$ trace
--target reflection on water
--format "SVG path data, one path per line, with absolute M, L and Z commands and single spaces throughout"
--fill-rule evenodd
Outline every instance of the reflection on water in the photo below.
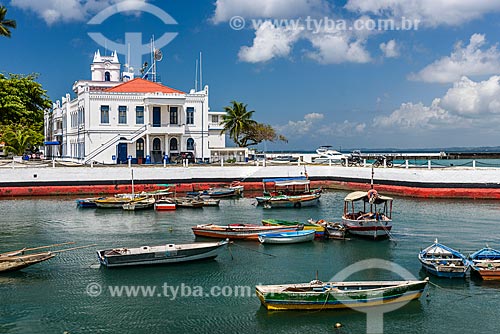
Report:
M 499 248 L 498 203 L 490 201 L 461 201 L 394 198 L 394 241 L 387 240 L 376 242 L 354 238 L 344 241 L 333 240 L 291 245 L 264 245 L 254 242 L 238 241 L 215 260 L 175 265 L 113 269 L 100 268 L 97 264 L 95 249 L 124 246 L 131 247 L 169 243 L 183 243 L 208 240 L 194 237 L 191 227 L 197 224 L 260 223 L 261 219 L 275 218 L 304 221 L 310 218 L 340 221 L 345 192 L 325 192 L 317 208 L 269 210 L 254 206 L 254 198 L 222 200 L 219 208 L 187 209 L 171 212 L 77 209 L 73 199 L 51 198 L 0 201 L 0 252 L 70 241 L 78 242 L 76 246 L 97 243 L 97 247 L 58 254 L 55 258 L 14 273 L 0 275 L 0 333 L 96 333 L 302 333 L 306 332 L 331 333 L 337 321 L 344 325 L 337 333 L 363 333 L 366 329 L 366 315 L 352 310 L 313 312 L 267 312 L 253 293 L 255 284 L 270 284 L 307 282 L 317 277 L 326 281 L 346 267 L 358 261 L 377 258 L 396 262 L 421 279 L 425 277 L 417 258 L 418 252 L 438 238 L 440 242 L 464 251 L 479 249 L 486 244 Z M 500 304 L 500 283 L 482 281 L 472 278 L 454 280 L 433 278 L 428 295 L 384 316 L 386 333 L 434 333 L 458 331 L 477 332 L 477 314 L 481 314 L 481 332 L 497 332 L 496 314 Z M 106 289 L 111 286 L 136 285 L 161 287 L 166 283 L 171 286 L 200 286 L 206 291 L 215 286 L 249 286 L 252 292 L 250 296 L 168 298 L 164 297 L 111 297 Z M 395 274 L 384 270 L 364 270 L 349 277 L 354 280 L 400 279 Z M 89 297 L 85 292 L 89 283 L 99 283 L 104 290 L 100 297 Z

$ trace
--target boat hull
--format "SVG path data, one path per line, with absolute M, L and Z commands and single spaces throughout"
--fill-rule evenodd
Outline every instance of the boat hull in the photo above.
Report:
M 315 237 L 318 238 L 323 238 L 325 235 L 325 227 L 321 226 L 317 224 L 305 223 L 275 219 L 266 219 L 261 221 L 264 226 L 286 226 L 303 225 L 303 229 L 304 231 L 313 230 L 315 231 Z
M 500 280 L 500 269 L 486 269 L 478 267 L 474 265 L 472 267 L 471 265 L 472 272 L 479 276 L 484 280 Z
M 403 281 L 393 285 L 384 287 L 384 286 L 373 289 L 370 285 L 377 285 L 381 282 L 361 282 L 367 284 L 368 290 L 361 285 L 345 287 L 350 282 L 333 282 L 316 285 L 307 284 L 289 285 L 287 289 L 282 289 L 287 286 L 256 286 L 256 293 L 262 304 L 269 310 L 313 310 L 336 309 L 367 307 L 371 307 L 385 305 L 393 303 L 403 303 L 417 299 L 423 294 L 428 283 L 428 279 L 421 281 Z M 293 291 L 286 291 L 291 287 Z
M 313 240 L 315 236 L 315 230 L 310 230 L 308 231 L 297 231 L 293 232 L 273 233 L 269 233 L 261 234 L 257 237 L 261 243 L 274 244 L 288 244 L 308 242 Z
M 117 267 L 147 265 L 156 265 L 177 263 L 210 259 L 216 258 L 224 246 L 228 244 L 228 241 L 222 241 L 217 243 L 198 243 L 203 247 L 199 247 L 188 249 L 181 249 L 175 245 L 166 245 L 166 250 L 161 252 L 152 252 L 139 254 L 121 255 L 117 256 L 109 255 L 105 253 L 114 250 L 103 250 L 97 251 L 98 262 L 102 265 L 110 268 Z
M 392 220 L 378 221 L 373 219 L 369 219 L 355 220 L 349 219 L 344 216 L 343 215 L 342 222 L 350 234 L 368 238 L 379 239 L 386 238 L 390 236 L 390 232 L 392 228 Z
M 291 232 L 296 231 L 302 227 L 296 226 L 285 227 L 261 226 L 255 226 L 251 227 L 245 226 L 234 226 L 200 225 L 192 228 L 193 232 L 196 236 L 215 238 L 243 239 L 250 240 L 258 240 L 259 234 L 263 233 L 284 232 Z

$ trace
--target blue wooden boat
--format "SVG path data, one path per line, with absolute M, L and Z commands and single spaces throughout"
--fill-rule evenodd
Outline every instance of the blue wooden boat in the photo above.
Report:
M 88 198 L 76 199 L 76 201 L 77 207 L 82 208 L 96 208 L 97 206 L 97 204 L 95 202 L 95 200 L 99 199 L 103 199 L 99 197 L 94 197 L 92 198 Z
M 460 278 L 464 277 L 470 265 L 470 263 L 463 254 L 451 248 L 441 244 L 440 244 L 436 238 L 435 243 L 426 248 L 419 253 L 418 257 L 424 269 L 428 272 L 439 277 L 456 278 Z
M 258 235 L 258 238 L 261 243 L 284 244 L 298 243 L 312 241 L 315 236 L 315 230 L 301 230 L 297 231 L 290 232 L 268 233 L 262 233 Z
M 487 247 L 477 251 L 469 256 L 469 260 L 471 261 L 471 268 L 473 272 L 479 275 L 482 279 L 487 280 L 500 280 L 500 251 L 487 246 Z

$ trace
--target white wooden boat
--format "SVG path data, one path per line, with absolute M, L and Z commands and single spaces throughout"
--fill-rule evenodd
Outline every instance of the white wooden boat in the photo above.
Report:
M 470 265 L 470 263 L 463 254 L 451 248 L 441 244 L 440 244 L 436 238 L 435 243 L 424 249 L 419 253 L 418 258 L 422 265 L 422 266 L 426 271 L 439 277 L 456 278 L 454 277 L 462 278 L 464 277 Z
M 370 238 L 377 239 L 388 237 L 392 228 L 392 206 L 393 198 L 380 195 L 373 189 L 366 192 L 360 191 L 351 192 L 344 198 L 344 212 L 342 218 L 343 224 L 351 234 Z
M 176 210 L 177 205 L 173 199 L 159 199 L 161 200 L 157 200 L 154 205 L 154 209 L 157 211 L 169 211 Z
M 176 263 L 206 259 L 212 259 L 218 256 L 222 248 L 228 244 L 229 240 L 224 240 L 217 242 L 204 242 L 184 244 L 171 244 L 156 246 L 145 246 L 134 248 L 116 248 L 104 250 L 98 250 L 97 254 L 100 264 L 107 267 L 162 264 Z
M 258 238 L 261 243 L 278 244 L 287 244 L 307 242 L 313 240 L 315 236 L 315 230 L 303 230 L 301 231 L 288 232 L 268 233 L 262 233 L 258 235 Z
M 136 201 L 123 204 L 122 207 L 124 210 L 131 211 L 149 209 L 153 208 L 153 207 L 155 203 L 155 199 L 152 197 L 150 197 L 140 201 Z

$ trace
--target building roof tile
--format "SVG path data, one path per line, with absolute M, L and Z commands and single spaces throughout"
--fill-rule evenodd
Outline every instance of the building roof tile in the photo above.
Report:
M 128 93 L 155 93 L 178 94 L 185 94 L 184 92 L 165 86 L 161 84 L 142 79 L 143 78 L 136 78 L 111 88 L 106 89 L 105 92 Z

